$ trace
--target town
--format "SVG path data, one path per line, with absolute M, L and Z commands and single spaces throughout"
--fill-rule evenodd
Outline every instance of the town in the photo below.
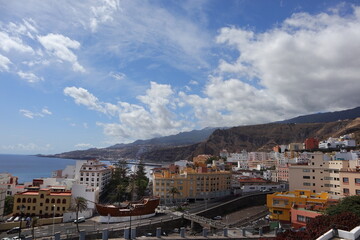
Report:
M 250 234 L 263 238 L 287 237 L 308 231 L 310 222 L 319 216 L 343 214 L 335 211 L 336 207 L 352 196 L 360 195 L 360 152 L 352 134 L 324 140 L 309 138 L 302 143 L 292 143 L 274 146 L 272 152 L 249 152 L 242 150 L 236 153 L 230 153 L 224 148 L 217 156 L 207 155 L 198 155 L 190 161 L 182 160 L 161 166 L 154 164 L 145 172 L 146 163 L 136 162 L 132 164 L 122 161 L 114 161 L 110 164 L 97 160 L 77 160 L 75 165 L 70 165 L 63 169 L 53 171 L 50 178 L 38 178 L 23 184 L 18 184 L 18 178 L 8 173 L 0 173 L 0 215 L 2 219 L 0 226 L 1 236 L 31 239 L 53 236 L 57 239 L 67 239 L 78 235 L 82 239 L 88 239 L 89 234 L 103 230 L 102 239 L 111 238 L 110 222 L 113 229 L 119 227 L 118 236 L 128 239 L 140 236 L 157 237 L 172 234 L 183 238 L 187 234 L 205 236 L 211 233 L 227 237 L 241 238 Z M 349 229 L 335 231 L 354 236 L 360 235 L 359 216 L 346 216 L 352 224 L 342 220 L 320 228 L 316 232 L 306 233 L 313 238 L 322 239 L 322 234 L 331 235 L 337 226 L 344 225 Z M 246 220 L 233 213 L 246 211 L 251 210 Z M 90 231 L 84 224 L 93 221 Z M 238 201 L 235 208 L 231 206 L 231 201 Z M 114 208 L 124 203 L 128 204 L 123 208 Z M 41 232 L 40 226 L 50 226 Z M 147 227 L 142 229 L 141 222 Z M 250 226 L 251 221 L 256 225 Z

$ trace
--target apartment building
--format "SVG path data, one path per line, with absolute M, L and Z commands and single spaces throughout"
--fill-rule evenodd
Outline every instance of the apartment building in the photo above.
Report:
M 178 171 L 171 171 L 170 168 L 161 168 L 153 170 L 153 194 L 156 196 L 160 196 L 162 201 L 166 203 L 171 202 L 173 197 L 178 200 L 199 199 L 207 199 L 225 196 L 230 194 L 231 190 L 231 172 L 219 170 L 213 168 L 201 167 L 196 168 L 185 168 Z M 173 196 L 170 192 L 171 187 L 175 187 L 180 193 Z
M 291 210 L 294 205 L 306 205 L 311 204 L 315 205 L 322 206 L 326 205 L 329 201 L 332 201 L 329 194 L 325 192 L 318 193 L 314 193 L 309 190 L 294 190 L 296 191 L 282 192 L 276 192 L 272 194 L 267 194 L 267 206 L 269 209 L 270 215 L 270 219 L 275 220 L 290 222 L 291 220 Z
M 289 167 L 289 190 L 292 191 L 298 189 L 306 189 L 312 191 L 313 193 L 318 192 L 326 192 L 335 195 L 341 195 L 342 191 L 340 187 L 340 169 L 345 168 L 349 168 L 349 161 L 345 160 L 330 160 L 329 156 L 320 152 L 315 152 L 317 153 L 312 153 L 310 159 L 308 163 L 304 163 L 294 164 Z
M 340 170 L 340 186 L 342 190 L 342 196 L 360 195 L 360 169 L 359 167 L 355 167 L 353 168 L 345 168 Z
M 85 184 L 91 187 L 99 187 L 99 191 L 101 192 L 109 181 L 110 181 L 111 177 L 112 171 L 109 166 L 97 160 L 88 160 L 86 161 L 77 161 L 76 168 L 79 168 L 79 177 L 77 178 L 79 183 L 81 184 Z
M 35 190 L 30 190 L 20 193 L 15 194 L 14 197 L 13 215 L 34 216 L 47 217 L 58 216 L 62 216 L 64 212 L 70 208 L 71 204 L 71 198 L 72 196 L 71 191 L 66 191 L 64 187 L 54 187 L 50 188 Z M 23 207 L 23 211 L 21 210 Z
M 23 192 L 24 190 L 24 185 L 18 185 L 18 177 L 14 176 L 9 173 L 0 173 L 0 188 L 5 189 L 6 189 L 6 194 L 7 196 L 11 196 L 19 192 Z

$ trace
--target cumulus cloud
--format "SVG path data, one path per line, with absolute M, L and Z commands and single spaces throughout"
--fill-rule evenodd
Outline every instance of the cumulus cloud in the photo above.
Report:
M 99 5 L 95 6 L 91 6 L 90 8 L 93 16 L 90 19 L 90 27 L 92 31 L 92 32 L 96 32 L 99 24 L 108 22 L 109 21 L 113 21 L 113 17 L 112 16 L 116 11 L 120 9 L 120 5 L 118 0 L 103 0 L 96 3 Z
M 131 104 L 127 102 L 118 102 L 116 105 L 114 104 L 102 102 L 92 94 L 85 89 L 82 88 L 70 87 L 64 89 L 64 94 L 73 98 L 78 105 L 83 105 L 92 110 L 98 111 L 113 117 L 117 117 L 116 121 L 109 123 L 97 122 L 97 125 L 103 127 L 104 134 L 114 140 L 114 142 L 127 142 L 139 139 L 145 139 L 153 137 L 167 135 L 176 133 L 183 129 L 183 121 L 177 121 L 174 111 L 176 107 L 174 104 L 174 93 L 170 85 L 162 84 L 151 82 L 151 87 L 147 90 L 145 95 L 138 96 L 139 104 Z
M 76 49 L 80 48 L 80 43 L 65 36 L 60 34 L 55 34 L 51 33 L 44 36 L 38 36 L 38 40 L 47 51 L 48 52 L 53 55 L 59 59 L 63 61 L 70 62 L 72 65 L 74 71 L 81 72 L 85 72 L 85 70 L 83 66 L 78 63 L 77 57 L 73 52 L 73 51 L 69 49 Z
M 19 112 L 24 116 L 28 118 L 33 119 L 37 117 L 45 117 L 47 115 L 52 115 L 52 111 L 51 113 L 47 108 L 44 108 L 40 111 L 42 112 L 33 112 L 29 110 L 24 109 L 20 109 Z
M 183 92 L 179 94 L 183 101 L 193 108 L 194 115 L 202 126 L 229 126 L 269 122 L 312 112 L 329 111 L 359 106 L 360 102 L 359 90 L 360 62 L 358 58 L 360 51 L 360 7 L 355 7 L 352 14 L 344 16 L 335 11 L 313 15 L 306 13 L 298 13 L 293 15 L 278 26 L 261 33 L 252 30 L 234 27 L 221 28 L 216 39 L 218 44 L 222 44 L 238 51 L 240 55 L 232 61 L 220 59 L 217 71 L 210 77 L 203 91 L 203 96 L 197 95 L 188 95 Z
M 105 114 L 114 115 L 117 111 L 117 107 L 112 104 L 106 103 L 99 101 L 97 97 L 90 93 L 85 89 L 84 88 L 70 87 L 66 87 L 63 92 L 67 96 L 69 96 L 73 98 L 76 104 L 85 106 L 92 110 L 95 110 Z
M 0 54 L 0 71 L 4 71 L 3 70 L 7 71 L 9 70 L 9 66 L 11 63 L 11 61 L 6 57 Z
M 32 48 L 29 46 L 23 43 L 22 39 L 16 36 L 10 36 L 7 32 L 3 31 L 0 31 L 0 40 L 1 44 L 0 45 L 0 49 L 6 52 L 13 50 L 17 51 L 21 53 L 32 53 L 34 52 Z
M 18 74 L 18 76 L 22 78 L 23 79 L 24 79 L 30 83 L 35 83 L 41 81 L 43 81 L 43 78 L 41 77 L 36 76 L 34 73 L 26 72 L 28 73 L 20 71 L 16 74 Z

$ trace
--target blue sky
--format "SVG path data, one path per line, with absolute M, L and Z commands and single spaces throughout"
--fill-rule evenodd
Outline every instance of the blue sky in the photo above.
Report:
M 334 111 L 360 106 L 360 5 L 358 1 L 250 0 L 171 1 L 167 0 L 141 1 L 132 0 L 72 1 L 43 1 L 39 0 L 17 1 L 0 0 L 0 153 L 28 154 L 43 153 L 54 153 L 94 147 L 105 147 L 118 143 L 124 143 L 208 127 L 235 126 L 265 123 L 318 112 Z

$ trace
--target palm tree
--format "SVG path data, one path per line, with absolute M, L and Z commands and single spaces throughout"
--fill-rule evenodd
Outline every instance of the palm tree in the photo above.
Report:
M 171 187 L 173 188 L 170 188 L 168 192 L 171 194 L 172 194 L 173 203 L 175 206 L 175 194 L 179 194 L 180 193 L 178 189 L 175 187 Z
M 79 212 L 81 212 L 87 209 L 87 200 L 85 198 L 81 197 L 77 197 L 75 198 L 74 199 L 74 204 L 73 209 L 75 209 L 76 213 L 76 220 L 78 220 L 79 216 Z M 77 231 L 80 232 L 78 224 L 78 221 L 76 221 Z
M 31 229 L 32 235 L 32 239 L 36 240 L 35 239 L 35 234 L 34 229 L 38 224 L 39 217 L 33 217 L 31 223 L 32 231 Z

